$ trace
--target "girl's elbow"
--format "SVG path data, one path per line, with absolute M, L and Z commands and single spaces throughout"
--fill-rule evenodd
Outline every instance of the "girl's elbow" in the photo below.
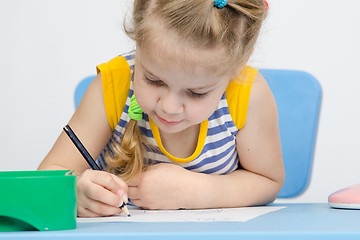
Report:
M 279 174 L 279 177 L 275 180 L 274 181 L 274 195 L 272 199 L 269 203 L 273 202 L 278 196 L 284 184 L 285 180 L 285 174 L 284 170 L 280 176 Z

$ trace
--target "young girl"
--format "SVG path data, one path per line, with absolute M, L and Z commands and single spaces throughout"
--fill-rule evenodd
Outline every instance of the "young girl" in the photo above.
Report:
M 119 206 L 129 198 L 133 204 L 146 209 L 188 209 L 249 206 L 267 204 L 276 198 L 283 184 L 284 178 L 276 105 L 266 81 L 256 69 L 246 65 L 252 52 L 263 21 L 266 15 L 267 3 L 262 0 L 202 0 L 134 0 L 133 28 L 125 30 L 136 42 L 136 51 L 125 54 L 97 67 L 98 74 L 87 90 L 69 124 L 98 163 L 104 171 L 92 171 L 65 133 L 61 133 L 56 143 L 38 169 L 73 169 L 78 176 L 78 187 L 77 210 L 79 216 L 105 216 L 121 213 Z

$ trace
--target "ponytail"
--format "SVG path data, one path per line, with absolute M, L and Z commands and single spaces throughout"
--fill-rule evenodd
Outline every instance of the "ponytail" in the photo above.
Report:
M 144 135 L 141 132 L 138 126 L 138 120 L 142 119 L 143 112 L 138 104 L 134 94 L 131 99 L 129 110 L 129 115 L 130 119 L 127 125 L 124 133 L 121 140 L 120 144 L 112 144 L 112 149 L 111 156 L 108 152 L 105 157 L 108 165 L 106 170 L 116 175 L 122 179 L 127 183 L 134 179 L 144 170 L 147 165 L 145 159 L 146 146 L 151 146 L 147 142 Z

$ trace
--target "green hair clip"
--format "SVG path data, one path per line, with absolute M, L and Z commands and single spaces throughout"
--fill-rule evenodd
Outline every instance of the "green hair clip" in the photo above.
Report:
M 135 94 L 133 94 L 131 98 L 131 101 L 130 106 L 128 112 L 130 119 L 136 120 L 137 121 L 142 119 L 142 115 L 143 111 L 138 104 L 138 103 L 135 97 Z

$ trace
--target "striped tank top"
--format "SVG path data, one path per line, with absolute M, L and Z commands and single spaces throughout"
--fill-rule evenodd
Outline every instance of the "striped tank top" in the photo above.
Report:
M 196 149 L 190 157 L 186 158 L 178 158 L 169 154 L 163 146 L 157 126 L 151 120 L 145 112 L 143 118 L 137 122 L 141 131 L 146 137 L 148 142 L 156 148 L 148 151 L 147 156 L 152 163 L 166 163 L 177 164 L 188 170 L 201 173 L 212 174 L 226 174 L 239 168 L 239 160 L 237 155 L 235 138 L 237 133 L 245 124 L 251 88 L 257 73 L 257 70 L 247 65 L 239 76 L 231 81 L 218 104 L 218 106 L 214 113 L 206 120 L 200 124 L 200 130 Z M 104 100 L 106 112 L 110 127 L 113 131 L 113 135 L 97 160 L 98 163 L 103 170 L 106 166 L 105 156 L 106 152 L 111 152 L 111 144 L 120 142 L 123 134 L 130 119 L 128 114 L 128 110 L 130 105 L 130 99 L 133 94 L 133 76 L 135 51 L 131 52 L 117 57 L 108 62 L 97 66 L 97 73 L 101 72 L 102 79 Z

